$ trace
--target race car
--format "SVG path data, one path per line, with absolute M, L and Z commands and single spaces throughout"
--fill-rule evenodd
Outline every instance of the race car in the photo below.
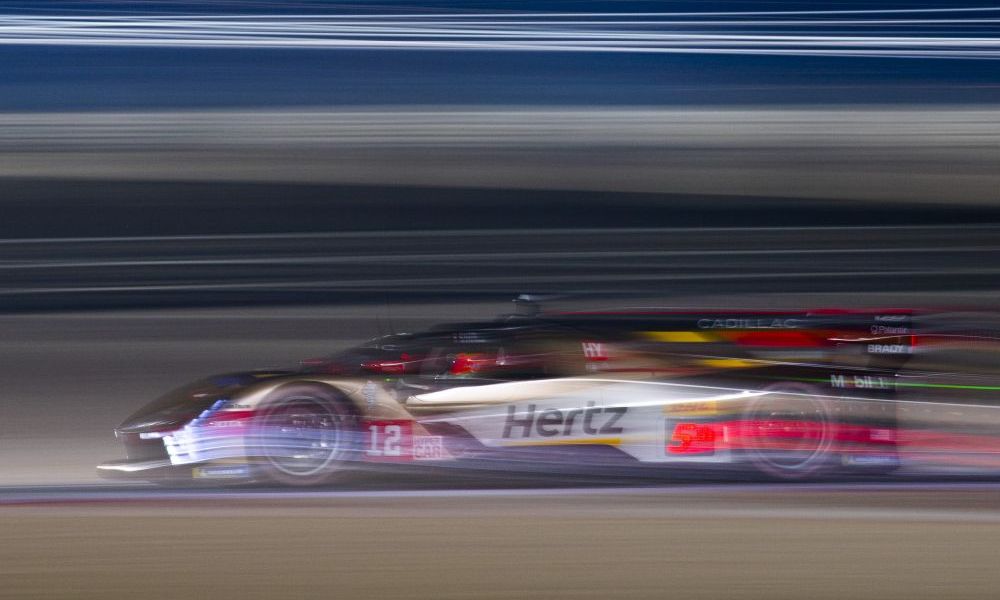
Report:
M 484 322 L 441 326 L 422 333 L 388 336 L 328 358 L 305 360 L 299 368 L 285 371 L 255 371 L 210 377 L 176 390 L 140 409 L 115 430 L 128 458 L 99 465 L 101 475 L 152 480 L 268 481 L 291 485 L 325 484 L 359 468 L 388 463 L 527 469 L 738 466 L 783 479 L 804 479 L 843 469 L 886 471 L 895 468 L 894 375 L 913 349 L 910 313 L 903 311 L 680 312 L 643 310 L 514 314 Z

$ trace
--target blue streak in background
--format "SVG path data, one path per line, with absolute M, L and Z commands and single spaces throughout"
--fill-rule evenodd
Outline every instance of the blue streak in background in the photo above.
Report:
M 661 54 L 578 51 L 402 50 L 231 48 L 40 45 L 0 45 L 0 111 L 41 110 L 358 105 L 466 104 L 471 105 L 621 105 L 961 103 L 993 104 L 1000 99 L 1000 66 L 993 60 L 950 60 L 825 56 L 734 54 Z M 312 1 L 286 2 L 8 2 L 0 6 L 0 14 L 10 17 L 152 16 L 177 15 L 251 17 L 306 14 L 333 17 L 385 18 L 395 14 L 440 15 L 524 13 L 712 13 L 669 18 L 713 22 L 745 20 L 748 24 L 665 27 L 666 32 L 824 36 L 901 36 L 969 40 L 997 50 L 1000 10 L 990 3 L 844 2 L 507 2 L 492 0 L 488 2 L 374 2 L 359 5 Z M 848 24 L 816 25 L 817 11 L 897 11 L 962 7 L 982 10 L 935 13 L 831 13 L 820 17 Z M 880 20 L 948 20 L 900 25 L 858 22 Z M 802 26 L 753 24 L 761 20 L 802 21 Z M 781 15 L 745 15 L 750 12 L 783 11 Z M 639 22 L 650 17 L 629 17 Z

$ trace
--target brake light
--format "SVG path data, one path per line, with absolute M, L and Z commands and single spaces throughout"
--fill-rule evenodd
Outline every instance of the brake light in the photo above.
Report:
M 449 369 L 450 375 L 463 375 L 477 372 L 483 367 L 491 363 L 495 364 L 495 359 L 492 359 L 483 354 L 475 353 L 460 353 L 455 355 L 454 359 Z

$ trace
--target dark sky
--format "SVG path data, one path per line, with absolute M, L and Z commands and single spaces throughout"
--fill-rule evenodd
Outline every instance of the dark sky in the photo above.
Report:
M 418 104 L 677 105 L 747 104 L 996 103 L 1000 98 L 1000 62 L 992 60 L 671 54 L 542 53 L 538 52 L 149 48 L 0 45 L 0 111 L 28 110 Z M 0 2 L 0 14 L 78 15 L 165 13 L 189 14 L 312 13 L 343 14 L 455 11 L 560 11 L 615 12 L 897 9 L 959 6 L 950 2 L 580 2 L 505 2 L 501 0 L 448 2 L 440 1 L 334 3 L 314 1 L 282 2 Z M 927 32 L 936 35 L 997 38 L 1000 26 L 958 23 Z M 962 2 L 962 6 L 989 6 L 989 2 Z M 1000 12 L 984 15 L 1000 18 Z

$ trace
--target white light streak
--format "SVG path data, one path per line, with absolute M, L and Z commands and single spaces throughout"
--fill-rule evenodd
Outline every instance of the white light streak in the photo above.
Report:
M 0 15 L 0 45 L 58 45 L 62 46 L 279 49 L 493 51 L 689 54 L 988 59 L 1000 58 L 1000 7 L 960 8 L 933 9 L 652 13 L 536 13 L 352 15 L 74 16 Z

